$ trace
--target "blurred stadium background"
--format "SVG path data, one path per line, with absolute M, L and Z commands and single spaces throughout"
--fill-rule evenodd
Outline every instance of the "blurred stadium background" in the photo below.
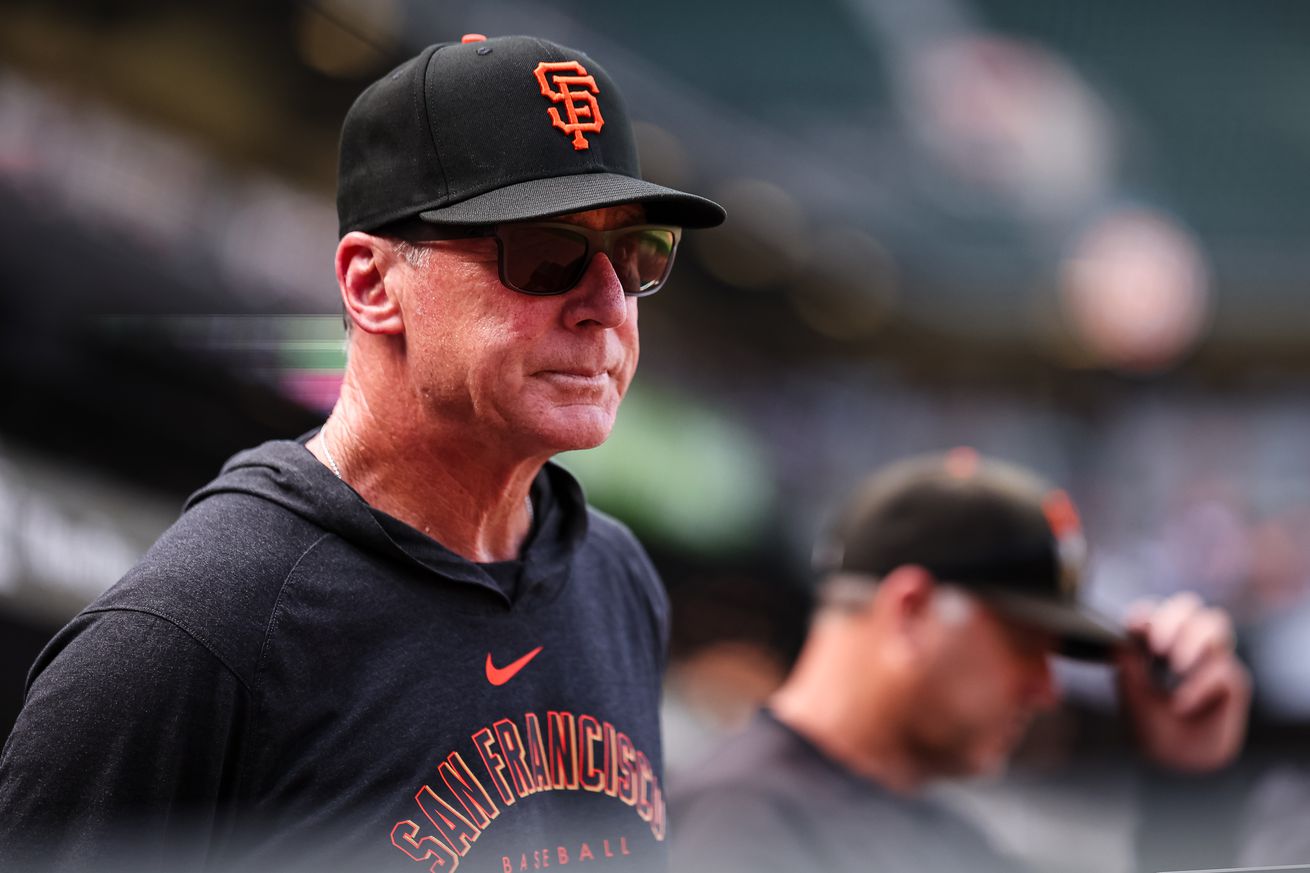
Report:
M 676 625 L 668 698 L 668 763 L 673 775 L 745 716 L 781 677 L 804 632 L 810 546 L 830 507 L 873 465 L 909 454 L 965 444 L 1034 467 L 1068 488 L 1082 508 L 1093 551 L 1089 598 L 1114 613 L 1133 599 L 1191 587 L 1234 611 L 1258 686 L 1256 723 L 1242 767 L 1202 784 L 1144 776 L 1123 754 L 1105 672 L 1062 666 L 1069 704 L 1037 729 L 1009 782 L 957 792 L 1014 852 L 1067 870 L 1118 871 L 1181 839 L 1201 866 L 1310 862 L 1301 826 L 1310 798 L 1300 739 L 1310 718 L 1310 276 L 1309 5 L 1292 2 L 1045 3 L 1040 0 L 862 0 L 623 3 L 442 0 L 0 2 L 0 254 L 6 302 L 0 336 L 0 732 L 13 723 L 26 669 L 49 634 L 125 570 L 232 451 L 313 428 L 331 406 L 344 356 L 333 270 L 335 141 L 343 112 L 365 84 L 425 44 L 466 33 L 534 33 L 583 48 L 610 69 L 635 111 L 647 177 L 712 195 L 730 210 L 728 226 L 690 238 L 669 289 L 643 305 L 643 368 L 610 444 L 567 459 L 598 504 L 626 520 L 650 547 L 674 598 Z

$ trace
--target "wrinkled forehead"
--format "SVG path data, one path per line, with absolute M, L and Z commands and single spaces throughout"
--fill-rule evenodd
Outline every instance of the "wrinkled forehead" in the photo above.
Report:
M 646 209 L 641 203 L 626 203 L 612 206 L 561 215 L 547 220 L 575 224 L 595 229 L 607 229 L 645 222 Z

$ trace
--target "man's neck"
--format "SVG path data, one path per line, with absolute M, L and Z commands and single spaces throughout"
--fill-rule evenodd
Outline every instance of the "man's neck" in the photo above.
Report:
M 462 431 L 445 433 L 438 427 L 418 427 L 401 416 L 381 420 L 367 404 L 358 403 L 351 388 L 343 386 L 342 398 L 319 434 L 310 440 L 306 447 L 330 468 L 329 455 L 339 469 L 341 477 L 371 505 L 418 529 L 454 552 L 478 563 L 516 559 L 531 529 L 530 487 L 546 458 L 513 458 Z
M 899 729 L 894 717 L 899 709 L 890 699 L 880 702 L 878 689 L 867 690 L 869 697 L 860 701 L 853 697 L 847 684 L 856 671 L 872 669 L 868 663 L 860 663 L 860 656 L 867 653 L 867 646 L 856 648 L 845 645 L 840 628 L 821 628 L 822 617 L 817 620 L 799 662 L 788 679 L 769 701 L 769 707 L 777 719 L 805 738 L 831 758 L 855 773 L 895 793 L 910 794 L 922 787 L 924 778 L 899 740 Z

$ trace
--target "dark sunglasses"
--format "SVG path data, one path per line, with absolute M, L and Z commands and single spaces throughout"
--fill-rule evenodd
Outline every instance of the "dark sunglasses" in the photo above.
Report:
M 648 296 L 659 290 L 668 278 L 682 228 L 660 225 L 637 225 L 602 231 L 568 223 L 550 222 L 527 222 L 475 227 L 448 227 L 418 222 L 408 222 L 393 234 L 412 243 L 493 237 L 497 242 L 499 277 L 504 285 L 521 293 L 545 296 L 562 294 L 574 288 L 585 274 L 594 255 L 604 253 L 612 265 L 626 294 L 635 297 Z

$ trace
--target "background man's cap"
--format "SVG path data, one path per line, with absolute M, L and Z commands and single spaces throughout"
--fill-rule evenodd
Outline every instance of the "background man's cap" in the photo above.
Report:
M 866 480 L 843 510 L 830 538 L 816 551 L 816 562 L 823 571 L 883 577 L 901 565 L 918 565 L 940 581 L 956 584 L 976 594 L 999 613 L 1020 623 L 1052 632 L 1060 640 L 1062 653 L 1085 659 L 1102 659 L 1127 641 L 1122 627 L 1080 604 L 1078 597 L 1086 545 L 1077 513 L 1069 497 L 1020 467 L 981 458 L 973 449 L 957 449 L 946 454 L 914 458 L 894 465 Z
M 646 204 L 649 221 L 689 227 L 712 227 L 724 221 L 724 209 L 707 199 L 641 180 L 635 141 L 621 93 L 602 67 L 584 54 L 542 39 L 520 36 L 487 39 L 471 34 L 463 42 L 432 45 L 367 88 L 348 111 L 341 134 L 337 201 L 340 233 L 373 229 L 412 216 L 441 225 L 479 225 L 535 219 L 632 202 Z

